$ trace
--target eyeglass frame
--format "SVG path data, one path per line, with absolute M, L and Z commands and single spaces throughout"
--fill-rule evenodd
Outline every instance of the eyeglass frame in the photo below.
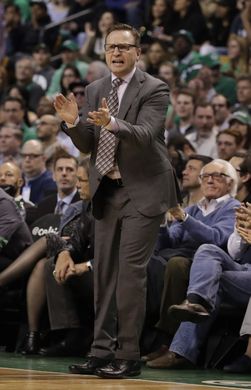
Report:
M 104 44 L 104 49 L 106 53 L 113 52 L 114 52 L 116 48 L 117 48 L 119 52 L 129 52 L 129 50 L 133 47 L 138 48 L 138 46 L 133 44 L 126 44 L 128 43 L 122 44 L 106 44 L 108 43 Z M 107 50 L 107 46 L 111 46 L 113 47 L 109 50 Z M 121 49 L 121 46 L 124 46 L 125 48 L 126 49 Z M 127 46 L 127 50 L 126 48 Z
M 211 173 L 203 173 L 199 175 L 199 179 L 202 181 L 204 181 L 210 178 L 211 176 L 212 180 L 219 181 L 220 181 L 219 179 L 227 178 L 231 178 L 230 176 L 224 173 L 214 172 L 213 173 L 209 174 Z

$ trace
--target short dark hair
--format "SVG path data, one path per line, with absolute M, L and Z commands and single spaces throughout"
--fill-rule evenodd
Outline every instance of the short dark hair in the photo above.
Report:
M 243 139 L 243 137 L 241 133 L 237 130 L 233 129 L 229 128 L 231 129 L 226 129 L 218 133 L 216 137 L 217 141 L 222 134 L 226 134 L 231 136 L 235 138 L 236 145 L 238 145 L 238 146 L 242 143 Z
M 90 157 L 88 156 L 86 156 L 84 157 L 79 160 L 78 167 L 81 167 L 85 169 L 88 175 L 89 178 L 90 161 Z
M 3 106 L 4 106 L 6 102 L 18 102 L 22 110 L 25 110 L 25 104 L 24 100 L 18 97 L 7 96 L 4 100 L 3 102 Z
M 57 149 L 53 157 L 52 164 L 54 170 L 56 165 L 56 164 L 59 159 L 73 159 L 75 161 L 77 168 L 78 166 L 78 159 L 74 156 L 67 152 L 65 149 L 61 148 L 59 149 Z
M 239 167 L 240 169 L 240 175 L 244 175 L 248 173 L 251 174 L 251 155 L 249 154 L 248 154 L 240 165 Z M 249 192 L 251 191 L 251 179 L 244 183 L 246 187 Z
M 189 88 L 185 87 L 181 87 L 176 89 L 176 99 L 177 97 L 177 96 L 182 94 L 185 95 L 190 96 L 192 99 L 194 106 L 196 103 L 196 99 L 195 95 Z
M 106 35 L 105 39 L 105 43 L 109 34 L 114 31 L 129 31 L 133 36 L 135 40 L 135 44 L 138 48 L 140 45 L 140 34 L 137 29 L 127 24 L 121 23 L 117 23 L 109 28 Z
M 202 162 L 203 166 L 213 161 L 213 160 L 214 159 L 209 156 L 197 154 L 193 154 L 189 156 L 188 161 L 193 160 L 197 160 L 201 162 Z

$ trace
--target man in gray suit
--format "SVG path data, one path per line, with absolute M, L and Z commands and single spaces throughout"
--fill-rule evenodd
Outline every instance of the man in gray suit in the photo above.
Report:
M 135 68 L 140 56 L 139 33 L 131 26 L 120 24 L 111 28 L 107 35 L 105 44 L 106 62 L 112 74 L 90 84 L 86 89 L 86 105 L 80 122 L 76 102 L 72 94 L 67 98 L 59 94 L 55 100 L 55 107 L 63 122 L 62 127 L 80 150 L 85 153 L 91 153 L 90 180 L 93 214 L 96 219 L 95 234 L 94 288 L 95 302 L 95 326 L 91 357 L 84 363 L 70 366 L 71 373 L 93 374 L 108 378 L 119 378 L 140 375 L 140 361 L 139 340 L 145 313 L 146 289 L 146 267 L 154 246 L 160 224 L 167 209 L 177 205 L 177 186 L 171 165 L 168 160 L 164 142 L 164 124 L 168 101 L 168 85 Z M 57 263 L 55 273 L 58 282 L 62 281 L 68 265 Z M 112 162 L 106 157 L 113 151 Z

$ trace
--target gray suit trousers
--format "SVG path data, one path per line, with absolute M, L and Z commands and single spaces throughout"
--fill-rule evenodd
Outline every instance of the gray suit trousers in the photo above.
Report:
M 103 219 L 95 221 L 95 250 L 94 273 L 94 292 L 95 314 L 94 339 L 92 347 L 92 354 L 100 358 L 111 358 L 131 360 L 136 360 L 140 359 L 139 342 L 145 316 L 146 294 L 146 270 L 148 261 L 152 253 L 163 214 L 150 218 L 138 213 L 129 197 L 125 187 L 115 187 L 110 184 L 102 185 L 103 211 Z

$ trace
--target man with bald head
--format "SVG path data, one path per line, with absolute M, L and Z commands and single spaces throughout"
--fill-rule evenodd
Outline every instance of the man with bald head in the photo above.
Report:
M 7 162 L 0 165 L 0 188 L 4 189 L 4 191 L 14 198 L 21 214 L 26 218 L 26 209 L 35 206 L 30 202 L 25 202 L 21 194 L 21 189 L 24 183 L 21 170 L 18 165 L 14 162 Z
M 42 143 L 38 140 L 31 140 L 24 143 L 21 152 L 22 162 L 21 164 L 23 172 L 25 184 L 22 189 L 22 195 L 25 201 L 30 201 L 36 204 L 38 203 L 50 192 L 56 191 L 56 185 L 52 177 L 52 172 L 46 169 L 45 161 L 45 157 Z

